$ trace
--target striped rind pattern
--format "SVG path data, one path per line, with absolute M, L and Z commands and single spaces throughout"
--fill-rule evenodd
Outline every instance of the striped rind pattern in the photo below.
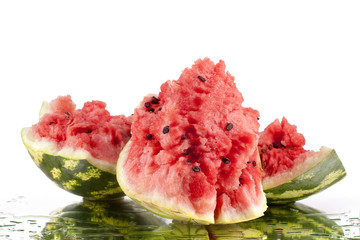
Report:
M 335 150 L 334 149 L 326 156 L 315 166 L 306 172 L 290 181 L 279 186 L 270 189 L 266 189 L 265 191 L 268 203 L 285 203 L 292 202 L 303 199 L 309 196 L 322 191 L 326 189 L 342 179 L 346 176 L 346 172 L 344 167 Z

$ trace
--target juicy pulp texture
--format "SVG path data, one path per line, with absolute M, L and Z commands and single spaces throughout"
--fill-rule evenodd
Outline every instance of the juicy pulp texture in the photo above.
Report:
M 306 150 L 302 147 L 305 145 L 305 139 L 303 135 L 297 132 L 296 126 L 289 124 L 286 118 L 284 117 L 281 122 L 277 119 L 266 127 L 259 135 L 259 143 L 258 143 L 264 177 L 271 176 L 289 171 L 295 166 L 304 162 L 306 158 L 312 156 L 315 152 Z
M 283 118 L 281 122 L 277 119 L 267 126 L 259 135 L 259 142 L 258 147 L 261 159 L 262 169 L 262 185 L 267 197 L 269 204 L 280 204 L 292 202 L 303 199 L 311 195 L 324 190 L 345 177 L 346 172 L 341 162 L 334 149 L 328 148 L 324 146 L 318 151 L 304 150 L 305 140 L 303 135 L 297 132 L 297 127 L 288 123 L 287 119 Z
M 135 111 L 133 119 L 131 144 L 126 146 L 120 156 L 118 164 L 118 180 L 121 187 L 127 195 L 146 207 L 163 216 L 184 220 L 191 220 L 204 223 L 225 223 L 243 221 L 261 216 L 266 208 L 266 201 L 261 185 L 259 165 L 257 161 L 258 123 L 257 119 L 259 115 L 256 110 L 242 107 L 243 97 L 237 89 L 232 76 L 225 69 L 225 65 L 222 60 L 216 65 L 207 58 L 196 62 L 191 69 L 185 69 L 177 81 L 167 81 L 161 87 L 161 91 L 158 96 L 147 96 Z
M 77 109 L 70 96 L 60 96 L 49 103 L 44 103 L 42 109 L 39 123 L 32 126 L 33 133 L 40 138 L 44 138 L 56 143 L 59 150 L 63 148 L 71 147 L 75 149 L 80 148 L 86 150 L 95 158 L 116 165 L 117 160 L 121 150 L 130 138 L 131 117 L 126 117 L 122 115 L 116 116 L 111 116 L 109 112 L 105 109 L 106 103 L 99 101 L 86 102 L 82 109 Z

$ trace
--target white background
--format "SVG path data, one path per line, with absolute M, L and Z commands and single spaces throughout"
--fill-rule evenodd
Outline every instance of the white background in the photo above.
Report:
M 359 88 L 360 72 L 360 1 L 122 1 L 0 1 L 0 80 L 1 128 L 0 147 L 1 151 L 0 184 L 0 198 L 8 198 L 21 195 L 30 196 L 49 196 L 52 202 L 59 198 L 71 199 L 76 197 L 58 188 L 46 178 L 31 160 L 22 143 L 20 135 L 21 128 L 30 126 L 38 121 L 38 113 L 43 100 L 49 101 L 60 95 L 70 94 L 79 108 L 88 100 L 102 100 L 108 104 L 108 109 L 113 115 L 122 114 L 130 115 L 145 93 L 158 93 L 162 82 L 171 79 L 177 79 L 185 67 L 190 67 L 197 58 L 209 57 L 216 62 L 220 59 L 224 60 L 230 73 L 235 77 L 237 85 L 245 99 L 244 105 L 252 107 L 260 111 L 261 130 L 276 118 L 287 117 L 290 123 L 297 125 L 299 131 L 305 135 L 307 141 L 306 148 L 316 150 L 322 145 L 335 148 L 349 175 L 336 185 L 303 201 L 308 205 L 326 211 L 352 210 L 360 206 L 359 184 L 360 180 L 359 168 L 360 104 Z

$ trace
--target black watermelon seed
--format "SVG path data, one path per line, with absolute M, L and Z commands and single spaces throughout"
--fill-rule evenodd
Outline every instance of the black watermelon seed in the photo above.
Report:
M 181 137 L 181 140 L 184 140 L 188 138 L 184 135 L 184 136 Z
M 87 133 L 91 133 L 92 131 L 93 130 L 89 129 L 88 128 Z
M 183 152 L 184 155 L 189 155 L 189 150 L 187 149 L 186 148 Z
M 162 110 L 162 107 L 161 107 L 157 110 L 160 111 Z
M 50 125 L 54 124 L 54 122 L 49 122 L 49 126 Z
M 269 145 L 267 146 L 270 151 L 273 147 L 273 145 Z
M 193 166 L 192 169 L 194 172 L 200 172 L 201 169 L 199 169 L 201 168 L 197 166 Z
M 256 161 L 254 161 L 256 160 L 252 161 L 253 166 L 255 167 L 256 165 Z
M 206 79 L 204 77 L 200 76 L 198 76 L 198 79 L 202 81 L 202 82 L 206 82 Z
M 225 129 L 229 131 L 233 128 L 233 124 L 232 123 L 228 123 L 225 128 Z
M 159 104 L 159 99 L 154 96 L 152 97 L 153 99 L 151 101 L 152 104 Z
M 153 108 L 148 108 L 147 111 L 150 112 L 154 112 L 156 110 Z
M 261 151 L 264 155 L 265 154 L 267 153 L 265 149 L 261 149 Z
M 164 135 L 165 134 L 168 133 L 170 129 L 169 126 L 165 126 L 162 131 Z
M 257 121 L 258 120 L 261 118 L 257 117 Z
M 223 163 L 228 164 L 230 163 L 230 159 L 226 157 L 223 157 L 222 159 Z
M 247 164 L 250 164 L 251 162 L 252 161 L 247 161 Z
M 152 139 L 152 134 L 147 134 L 146 137 L 148 140 Z
M 241 181 L 243 180 L 240 176 L 239 181 L 239 186 L 242 185 Z
M 280 142 L 281 147 L 286 148 L 286 146 L 281 143 Z
M 191 164 L 191 161 L 189 160 L 186 161 L 187 164 Z
M 147 108 L 149 108 L 151 104 L 149 103 L 151 102 L 145 102 L 144 106 Z

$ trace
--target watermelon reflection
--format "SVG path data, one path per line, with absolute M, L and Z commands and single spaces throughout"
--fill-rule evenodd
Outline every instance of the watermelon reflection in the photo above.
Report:
M 160 218 L 140 207 L 135 203 L 126 198 L 110 201 L 93 201 L 85 200 L 82 202 L 69 205 L 65 207 L 54 215 L 41 232 L 41 239 L 129 239 L 127 236 L 134 236 L 130 239 L 140 239 L 142 238 L 133 237 L 143 233 L 146 234 L 165 224 L 164 220 Z
M 337 225 L 335 221 L 331 220 L 329 215 L 324 214 L 315 209 L 299 203 L 294 204 L 282 205 L 276 205 L 270 206 L 263 217 L 250 221 L 236 224 L 226 225 L 213 225 L 208 227 L 209 233 L 212 239 L 340 239 L 344 234 L 341 227 Z
M 70 205 L 65 207 L 54 215 L 44 228 L 41 233 L 40 239 L 157 239 L 161 240 L 170 239 L 208 239 L 212 240 L 219 239 L 339 239 L 344 235 L 342 229 L 327 215 L 305 205 L 297 203 L 288 205 L 270 206 L 263 217 L 250 221 L 236 224 L 222 225 L 204 225 L 173 221 L 156 216 L 125 197 L 122 199 L 114 201 L 95 202 L 86 200 L 82 202 Z

